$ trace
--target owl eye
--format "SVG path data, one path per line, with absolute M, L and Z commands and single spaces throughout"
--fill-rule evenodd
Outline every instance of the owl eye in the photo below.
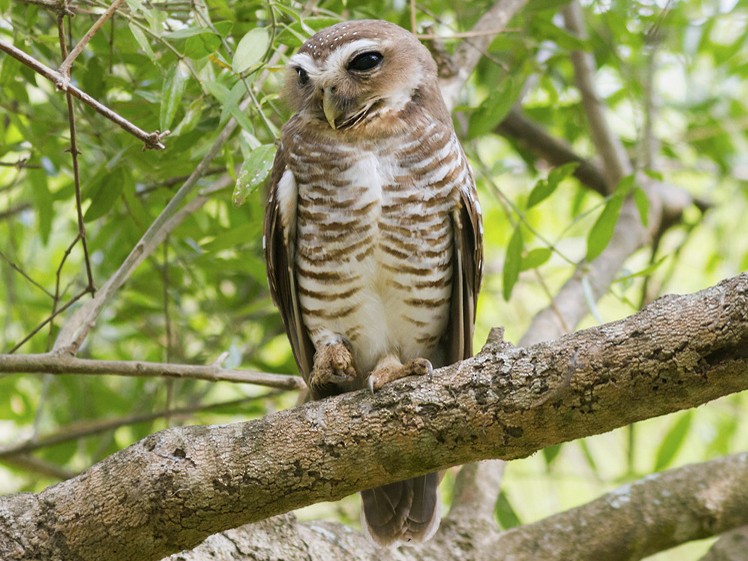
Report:
M 295 69 L 297 73 L 298 77 L 299 85 L 303 86 L 307 84 L 309 80 L 309 76 L 306 70 L 300 67 L 296 67 Z
M 347 69 L 351 71 L 368 71 L 378 66 L 382 63 L 383 57 L 381 53 L 374 51 L 369 52 L 365 52 L 354 57 L 347 66 Z

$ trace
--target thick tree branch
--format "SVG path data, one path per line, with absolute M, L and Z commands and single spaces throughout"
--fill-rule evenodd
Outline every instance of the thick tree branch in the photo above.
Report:
M 489 458 L 518 459 L 548 445 L 606 431 L 647 418 L 698 405 L 748 386 L 748 273 L 692 295 L 663 297 L 629 318 L 524 349 L 492 341 L 476 357 L 437 371 L 432 379 L 407 379 L 391 384 L 373 396 L 362 391 L 325 399 L 247 423 L 210 427 L 181 427 L 160 432 L 102 461 L 82 475 L 36 494 L 13 495 L 0 501 L 0 558 L 11 560 L 48 558 L 101 559 L 103 550 L 110 561 L 133 558 L 152 559 L 193 546 L 210 534 L 324 500 L 336 500 L 356 491 L 454 465 Z
M 722 535 L 718 540 L 701 559 L 701 561 L 745 561 L 746 555 L 748 551 L 748 524 Z M 748 466 L 744 466 L 744 470 L 748 473 Z
M 553 165 L 558 166 L 568 163 L 575 162 L 579 164 L 574 174 L 580 182 L 603 196 L 610 195 L 613 191 L 601 169 L 596 165 L 580 156 L 565 142 L 550 135 L 539 125 L 525 116 L 519 109 L 513 108 L 499 125 L 496 130 L 499 134 L 516 140 L 520 146 Z
M 473 528 L 474 532 L 467 534 L 448 519 L 431 542 L 416 546 L 405 545 L 397 549 L 378 549 L 361 535 L 340 524 L 315 522 L 300 523 L 288 515 L 226 531 L 211 537 L 189 553 L 183 552 L 168 559 L 172 561 L 197 561 L 210 558 L 225 561 L 268 561 L 281 558 L 285 561 L 431 561 L 435 559 L 469 559 L 473 561 L 632 561 L 689 541 L 715 535 L 745 523 L 748 515 L 748 452 L 667 471 L 623 486 L 585 505 L 503 533 L 492 527 Z M 748 540 L 744 526 L 724 535 L 702 561 L 744 561 Z

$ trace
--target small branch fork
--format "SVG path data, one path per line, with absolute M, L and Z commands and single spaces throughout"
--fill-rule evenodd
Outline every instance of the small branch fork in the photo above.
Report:
M 77 98 L 94 109 L 100 114 L 140 140 L 144 142 L 146 149 L 166 149 L 162 141 L 169 133 L 169 131 L 162 132 L 156 131 L 149 133 L 141 129 L 88 94 L 70 83 L 70 68 L 72 63 L 92 37 L 125 0 L 116 0 L 112 5 L 93 25 L 74 49 L 68 54 L 58 70 L 54 70 L 23 51 L 0 39 L 0 51 L 4 52 L 35 71 L 55 84 L 57 88 Z

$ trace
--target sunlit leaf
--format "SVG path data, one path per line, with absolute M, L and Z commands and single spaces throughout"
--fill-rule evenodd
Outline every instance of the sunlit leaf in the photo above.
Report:
M 649 199 L 646 193 L 642 189 L 637 187 L 633 192 L 633 197 L 643 225 L 647 227 L 649 220 Z
M 503 296 L 505 300 L 509 300 L 514 287 L 518 279 L 521 266 L 523 245 L 523 242 L 520 225 L 516 226 L 507 247 L 505 260 L 503 270 Z
M 680 414 L 677 420 L 666 434 L 657 452 L 654 468 L 655 471 L 661 471 L 669 466 L 682 446 L 690 430 L 693 419 L 693 411 L 689 411 Z
M 133 23 L 128 23 L 128 26 L 133 36 L 141 48 L 152 61 L 156 62 L 156 57 L 148 39 L 145 34 L 138 26 Z
M 602 253 L 610 241 L 621 209 L 624 201 L 623 197 L 619 195 L 613 195 L 606 203 L 600 215 L 589 232 L 587 238 L 587 246 L 586 261 L 592 261 Z
M 186 87 L 189 71 L 184 61 L 180 61 L 170 68 L 164 80 L 161 98 L 160 121 L 160 130 L 165 131 L 169 129 L 179 107 Z
M 527 207 L 528 209 L 538 204 L 550 196 L 564 179 L 571 175 L 578 166 L 578 162 L 571 162 L 553 169 L 549 174 L 547 179 L 542 179 L 538 181 L 528 197 Z
M 508 498 L 505 491 L 502 489 L 499 494 L 495 508 L 495 513 L 501 528 L 505 530 L 519 526 L 522 524 L 521 520 Z
M 269 46 L 270 38 L 266 28 L 259 27 L 251 30 L 242 37 L 236 48 L 232 62 L 233 71 L 239 74 L 244 72 L 261 61 Z
M 252 192 L 265 181 L 272 167 L 276 151 L 275 145 L 262 145 L 251 152 L 249 156 L 243 163 L 236 182 L 233 195 L 233 203 L 238 206 L 243 204 Z
M 539 267 L 549 260 L 552 254 L 552 249 L 545 247 L 535 248 L 531 250 L 522 258 L 521 267 L 521 272 Z

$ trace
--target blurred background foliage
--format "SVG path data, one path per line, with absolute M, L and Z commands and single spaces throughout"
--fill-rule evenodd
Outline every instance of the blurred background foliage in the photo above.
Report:
M 94 284 L 99 288 L 113 273 L 232 119 L 240 125 L 200 179 L 197 189 L 206 198 L 137 269 L 99 319 L 78 355 L 83 358 L 209 364 L 227 352 L 226 366 L 295 374 L 290 348 L 267 290 L 262 254 L 263 180 L 278 132 L 289 112 L 278 97 L 284 61 L 310 34 L 341 19 L 377 17 L 411 28 L 411 6 L 403 0 L 326 1 L 314 2 L 208 0 L 204 2 L 128 0 L 72 64 L 73 83 L 144 130 L 170 130 L 165 151 L 143 150 L 143 143 L 76 100 L 75 109 L 83 218 Z M 689 208 L 656 244 L 633 254 L 603 300 L 588 303 L 590 314 L 582 327 L 627 316 L 661 293 L 696 291 L 748 268 L 748 134 L 748 6 L 733 0 L 602 0 L 583 3 L 590 38 L 582 41 L 564 30 L 558 11 L 564 1 L 534 0 L 495 39 L 461 94 L 454 120 L 478 179 L 486 230 L 486 274 L 480 302 L 475 346 L 479 348 L 491 326 L 504 326 L 508 340 L 518 342 L 534 313 L 544 308 L 581 259 L 607 242 L 597 225 L 611 202 L 570 176 L 571 168 L 552 169 L 515 141 L 497 134 L 497 126 L 516 102 L 534 122 L 587 158 L 596 156 L 573 76 L 570 49 L 592 51 L 598 68 L 596 83 L 610 122 L 639 170 L 687 191 L 705 204 Z M 88 299 L 86 261 L 78 231 L 66 98 L 51 83 L 9 56 L 0 55 L 0 344 L 3 353 L 48 352 L 71 310 Z M 152 432 L 175 424 L 224 423 L 257 417 L 295 404 L 296 395 L 251 385 L 109 376 L 0 374 L 0 492 L 35 491 L 75 473 Z M 497 514 L 504 527 L 532 521 L 590 500 L 605 490 L 655 471 L 746 449 L 746 395 L 735 395 L 701 408 L 551 449 L 509 465 Z M 0 38 L 55 69 L 61 62 L 57 12 L 42 1 L 0 0 Z M 449 53 L 491 3 L 424 0 L 415 4 L 416 31 L 437 35 Z M 74 45 L 109 4 L 103 0 L 70 1 L 75 16 L 63 18 L 66 44 Z M 357 500 L 308 508 L 308 516 L 331 516 L 357 523 Z M 695 544 L 657 559 L 695 559 L 705 544 Z

